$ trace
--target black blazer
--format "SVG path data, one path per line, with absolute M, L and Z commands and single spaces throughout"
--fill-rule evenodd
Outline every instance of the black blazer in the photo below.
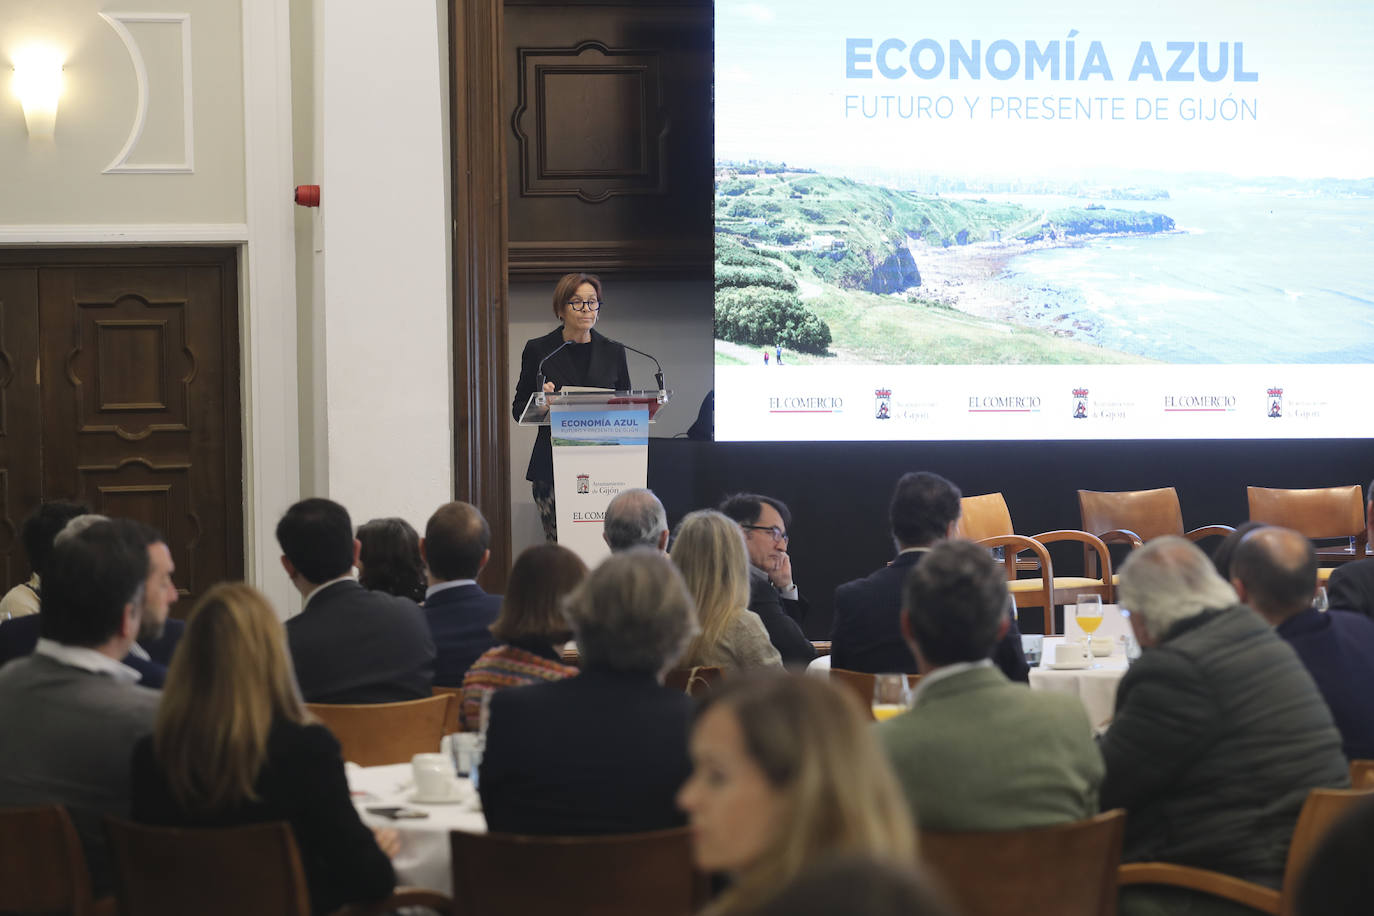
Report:
M 503 597 L 488 594 L 476 584 L 454 587 L 437 592 L 426 600 L 423 610 L 437 651 L 433 684 L 437 686 L 460 687 L 467 670 L 483 652 L 498 645 L 489 628 L 499 614 Z
M 687 744 L 691 701 L 684 693 L 661 686 L 652 675 L 623 673 L 593 668 L 568 679 L 501 690 L 492 695 L 486 747 L 480 770 L 479 787 L 488 827 L 493 832 L 550 835 L 610 834 L 665 829 L 683 825 L 685 816 L 675 807 L 674 797 L 690 772 Z
M 833 667 L 871 673 L 919 673 L 919 666 L 901 634 L 900 617 L 903 584 L 907 575 L 924 554 L 918 551 L 901 553 L 889 564 L 862 578 L 843 584 L 836 589 L 833 606 L 834 618 L 832 634 L 831 663 Z M 1013 616 L 1007 634 L 994 649 L 992 660 L 1009 679 L 1028 683 L 1029 668 L 1025 660 L 1019 629 Z
M 1352 561 L 1341 565 L 1332 572 L 1327 584 L 1328 601 L 1331 609 L 1348 610 L 1374 617 L 1374 558 Z
M 285 622 L 289 646 L 301 692 L 307 702 L 353 704 L 395 702 L 430 697 L 436 650 L 421 609 L 411 600 L 365 589 L 355 581 L 345 580 L 329 586 L 315 594 L 302 613 Z
M 390 893 L 396 882 L 390 861 L 377 845 L 370 830 L 362 823 L 351 801 L 338 742 L 323 725 L 306 726 L 280 721 L 274 723 L 268 742 L 268 758 L 254 786 L 258 800 L 246 802 L 232 809 L 206 814 L 188 813 L 172 796 L 166 779 L 153 754 L 152 737 L 144 737 L 135 747 L 132 768 L 131 804 L 133 820 L 150 825 L 180 827 L 227 827 L 282 820 L 289 822 L 301 854 L 314 914 L 326 914 L 352 903 L 381 899 Z
M 583 375 L 574 365 L 566 349 L 549 359 L 544 365 L 545 381 L 554 383 L 557 389 L 567 386 L 596 387 L 623 390 L 632 388 L 624 346 L 607 338 L 593 329 L 591 333 L 591 358 L 587 372 Z M 522 353 L 521 370 L 512 404 L 512 417 L 518 421 L 531 395 L 536 392 L 539 362 L 562 345 L 564 341 L 561 325 L 547 335 L 528 340 Z M 526 479 L 532 481 L 553 482 L 553 472 L 550 431 L 548 426 L 540 426 L 527 470 Z
M 805 613 L 801 600 L 784 602 L 764 571 L 750 565 L 749 569 L 750 591 L 748 609 L 758 615 L 764 624 L 770 640 L 781 656 L 784 664 L 791 667 L 805 666 L 815 658 L 814 648 L 784 604 L 799 608 L 799 613 Z

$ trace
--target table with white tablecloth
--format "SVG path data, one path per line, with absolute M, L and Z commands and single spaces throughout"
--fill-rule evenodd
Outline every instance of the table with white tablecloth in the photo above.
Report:
M 351 764 L 346 767 L 348 780 L 354 803 L 364 823 L 370 827 L 395 829 L 400 833 L 401 849 L 392 861 L 398 883 L 452 893 L 450 831 L 457 830 L 473 833 L 486 833 L 486 824 L 475 791 L 465 791 L 458 803 L 426 804 L 414 800 L 415 790 L 410 763 L 362 768 Z M 429 816 L 422 819 L 392 819 L 366 812 L 367 807 L 401 806 L 425 812 Z M 462 779 L 463 788 L 469 789 L 468 780 Z
M 1100 730 L 1109 723 L 1114 713 L 1117 688 L 1128 667 L 1128 663 L 1122 642 L 1114 641 L 1112 655 L 1094 658 L 1090 668 L 1053 668 L 1056 645 L 1077 641 L 1067 637 L 1046 637 L 1043 644 L 1040 666 L 1030 668 L 1030 685 L 1032 689 L 1057 691 L 1077 696 L 1083 704 L 1093 727 Z

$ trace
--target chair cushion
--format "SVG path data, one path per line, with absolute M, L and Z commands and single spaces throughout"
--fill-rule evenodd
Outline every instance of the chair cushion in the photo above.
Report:
M 1100 587 L 1104 584 L 1101 578 L 1071 577 L 1060 577 L 1056 576 L 1053 580 L 1053 588 L 1058 589 L 1068 589 L 1079 588 Z M 1042 580 L 1038 578 L 1024 578 L 1008 582 L 1009 591 L 1013 593 L 1031 592 L 1042 588 Z
M 1336 567 L 1319 567 L 1317 571 L 1317 580 L 1319 586 L 1324 586 L 1327 582 L 1334 571 Z

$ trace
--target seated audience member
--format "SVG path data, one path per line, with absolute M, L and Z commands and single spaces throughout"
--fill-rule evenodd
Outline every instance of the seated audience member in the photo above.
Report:
M 314 914 L 329 914 L 347 904 L 386 897 L 396 884 L 390 862 L 371 831 L 361 823 L 350 796 L 339 745 L 328 729 L 312 720 L 303 705 L 293 677 L 280 622 L 266 598 L 247 584 L 225 583 L 213 587 L 193 609 L 182 645 L 171 667 L 153 733 L 135 746 L 132 767 L 132 818 L 145 824 L 180 827 L 226 827 L 283 820 L 289 822 L 301 854 Z
M 455 501 L 440 507 L 429 519 L 420 551 L 426 563 L 428 587 L 425 596 L 424 613 L 438 653 L 434 683 L 439 686 L 461 687 L 466 672 L 483 653 L 498 644 L 490 629 L 500 613 L 502 596 L 488 594 L 476 583 L 476 578 L 490 558 L 490 529 L 479 509 L 467 503 Z
M 916 866 L 860 856 L 840 856 L 829 859 L 800 875 L 769 901 L 749 912 L 749 916 L 926 916 L 953 916 L 954 911 L 931 886 Z
M 1326 586 L 1330 608 L 1348 610 L 1374 618 L 1374 558 L 1363 558 L 1339 565 L 1331 574 Z M 1374 481 L 1371 481 L 1367 494 L 1366 516 L 1368 535 L 1374 540 Z
M 923 829 L 946 831 L 993 831 L 1025 829 L 1084 819 L 1097 813 L 1104 765 L 1082 704 L 1075 696 L 1027 689 L 1011 683 L 989 658 L 1008 627 L 1006 574 L 986 549 L 967 541 L 945 541 L 933 547 L 907 577 L 903 595 L 902 628 L 925 676 L 917 685 L 912 709 L 876 727 Z
M 922 673 L 901 629 L 902 584 L 926 553 L 935 545 L 952 536 L 961 514 L 960 490 L 948 480 L 931 472 L 911 472 L 900 478 L 894 490 L 889 511 L 891 531 L 898 553 L 894 559 L 868 576 L 840 585 L 835 592 L 831 663 L 833 667 L 871 673 Z M 1029 669 L 1014 616 L 1014 605 L 1008 595 L 1003 613 L 1009 624 L 992 654 L 993 661 L 1011 681 L 1029 682 Z
M 771 640 L 788 666 L 803 667 L 814 659 L 816 651 L 799 626 L 810 609 L 793 580 L 790 558 L 787 552 L 790 541 L 787 531 L 791 524 L 791 514 L 786 505 L 779 500 L 755 494 L 736 494 L 723 501 L 719 510 L 738 524 L 743 532 L 750 563 L 749 572 L 750 594 L 748 608 L 759 616 L 767 630 Z
M 729 888 L 706 912 L 714 916 L 750 913 L 767 903 L 832 855 L 860 856 L 909 867 L 917 860 L 912 822 L 893 773 L 855 699 L 825 681 L 802 675 L 751 675 L 725 681 L 705 696 L 695 711 L 690 742 L 693 772 L 677 797 L 690 822 L 696 864 L 704 871 L 725 873 L 732 880 Z
M 746 607 L 748 599 L 748 561 L 739 527 L 722 513 L 710 510 L 698 510 L 687 515 L 678 527 L 671 555 L 695 601 L 701 632 L 689 647 L 681 663 L 682 667 L 713 666 L 734 669 L 782 666 L 782 659 L 758 616 Z
M 51 550 L 54 538 L 72 518 L 90 513 L 91 509 L 87 503 L 63 500 L 51 500 L 40 504 L 23 522 L 21 530 L 21 542 L 29 561 L 31 574 L 27 582 L 14 586 L 0 600 L 0 621 L 36 614 L 40 611 L 41 568 Z
M 1313 853 L 1299 883 L 1296 906 L 1296 916 L 1346 916 L 1368 911 L 1374 896 L 1374 871 L 1370 867 L 1370 853 L 1374 846 L 1374 796 L 1359 802 L 1330 828 Z
M 561 545 L 545 543 L 524 549 L 512 566 L 508 588 L 497 619 L 490 627 L 491 633 L 501 644 L 483 653 L 464 675 L 459 723 L 465 731 L 479 731 L 483 698 L 503 688 L 553 681 L 576 675 L 579 669 L 562 663 L 561 647 L 573 636 L 561 606 L 564 597 L 587 577 L 587 567 L 577 555 Z
M 365 589 L 407 598 L 418 603 L 423 602 L 427 585 L 424 564 L 419 547 L 419 535 L 405 519 L 392 517 L 371 520 L 358 528 L 356 537 L 360 545 L 358 563 L 358 581 Z
M 1225 536 L 1216 547 L 1212 555 L 1212 561 L 1215 568 L 1222 579 L 1230 582 L 1233 577 L 1231 571 L 1234 555 L 1241 542 L 1253 531 L 1267 526 L 1266 523 L 1251 520 L 1236 526 L 1234 530 Z
M 121 663 L 138 633 L 143 603 L 142 588 L 148 572 L 148 553 L 134 523 L 108 519 L 54 545 L 43 569 L 42 635 L 31 656 L 6 663 L 0 676 L 0 807 L 58 804 L 67 806 L 83 843 L 97 894 L 108 890 L 110 875 L 100 820 L 104 815 L 129 816 L 129 763 L 135 743 L 151 731 L 160 694 L 137 684 L 138 673 Z
M 1241 600 L 1258 612 L 1297 653 L 1329 706 L 1342 739 L 1346 758 L 1374 758 L 1374 620 L 1348 611 L 1334 610 L 1323 612 L 1311 607 L 1317 580 L 1317 559 L 1311 542 L 1300 533 L 1279 527 L 1266 527 L 1249 535 L 1236 550 L 1232 564 L 1232 582 Z
M 479 786 L 488 828 L 494 832 L 552 835 L 628 833 L 681 826 L 683 818 L 674 805 L 674 796 L 690 771 L 686 746 L 690 701 L 684 693 L 661 686 L 663 674 L 674 665 L 697 628 L 691 596 L 668 558 L 645 547 L 612 554 L 568 598 L 564 607 L 582 656 L 582 672 L 575 677 L 499 692 L 492 696 L 485 754 L 481 764 Z
M 669 531 L 666 512 L 661 502 L 651 490 L 638 488 L 624 490 L 612 499 L 605 512 L 603 524 L 603 538 L 612 551 L 616 552 L 638 546 L 645 546 L 666 552 L 669 538 Z
M 1330 711 L 1298 657 L 1257 614 L 1242 605 L 1199 548 L 1177 536 L 1157 538 L 1132 552 L 1121 569 L 1119 598 L 1143 651 L 1119 683 L 1114 719 L 1099 743 L 1107 766 L 1100 806 L 1128 810 L 1123 856 L 1126 861 L 1161 861 L 1204 868 L 1274 887 L 1281 882 L 1289 840 L 1309 789 L 1348 786 L 1347 765 Z M 1186 890 L 1143 886 L 1123 889 L 1120 911 L 1124 916 L 1165 911 L 1160 907 L 1197 906 L 1187 912 L 1212 912 L 1201 896 Z
M 303 611 L 286 622 L 287 637 L 300 690 L 307 702 L 344 704 L 396 702 L 430 697 L 436 650 L 421 610 L 411 600 L 366 590 L 350 575 L 359 549 L 347 511 L 335 501 L 313 497 L 294 504 L 277 524 L 276 535 L 283 552 L 282 566 L 305 601 Z
M 161 687 L 165 678 L 167 665 L 180 637 L 184 623 L 169 618 L 170 606 L 178 600 L 178 593 L 172 579 L 175 568 L 169 549 L 162 536 L 155 529 L 134 521 L 124 521 L 124 525 L 146 546 L 149 562 L 140 617 L 140 630 L 123 663 L 139 673 L 141 685 L 157 689 Z M 30 654 L 38 642 L 42 625 L 41 613 L 10 621 L 0 626 L 0 662 Z M 101 515 L 85 514 L 72 519 L 55 537 L 55 543 L 73 536 L 90 526 L 110 519 Z

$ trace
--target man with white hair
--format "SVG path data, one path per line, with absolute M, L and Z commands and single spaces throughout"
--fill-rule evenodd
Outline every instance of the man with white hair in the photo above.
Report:
M 1123 860 L 1164 861 L 1212 870 L 1278 888 L 1297 816 L 1310 788 L 1348 786 L 1347 765 L 1331 714 L 1302 662 L 1266 621 L 1244 606 L 1199 548 L 1179 537 L 1162 537 L 1134 551 L 1121 569 L 1119 600 L 1144 651 L 1119 684 L 1114 721 L 1099 743 L 1107 768 L 1100 799 L 1103 811 L 1118 807 L 1128 810 Z M 1146 886 L 1124 887 L 1119 905 L 1122 916 L 1171 912 L 1204 914 L 1236 912 L 1234 906 L 1180 889 Z
M 660 500 L 651 490 L 644 488 L 631 488 L 623 491 L 614 497 L 608 505 L 603 519 L 603 538 L 613 553 L 639 546 L 649 547 L 661 551 L 666 551 L 669 535 L 666 512 Z

